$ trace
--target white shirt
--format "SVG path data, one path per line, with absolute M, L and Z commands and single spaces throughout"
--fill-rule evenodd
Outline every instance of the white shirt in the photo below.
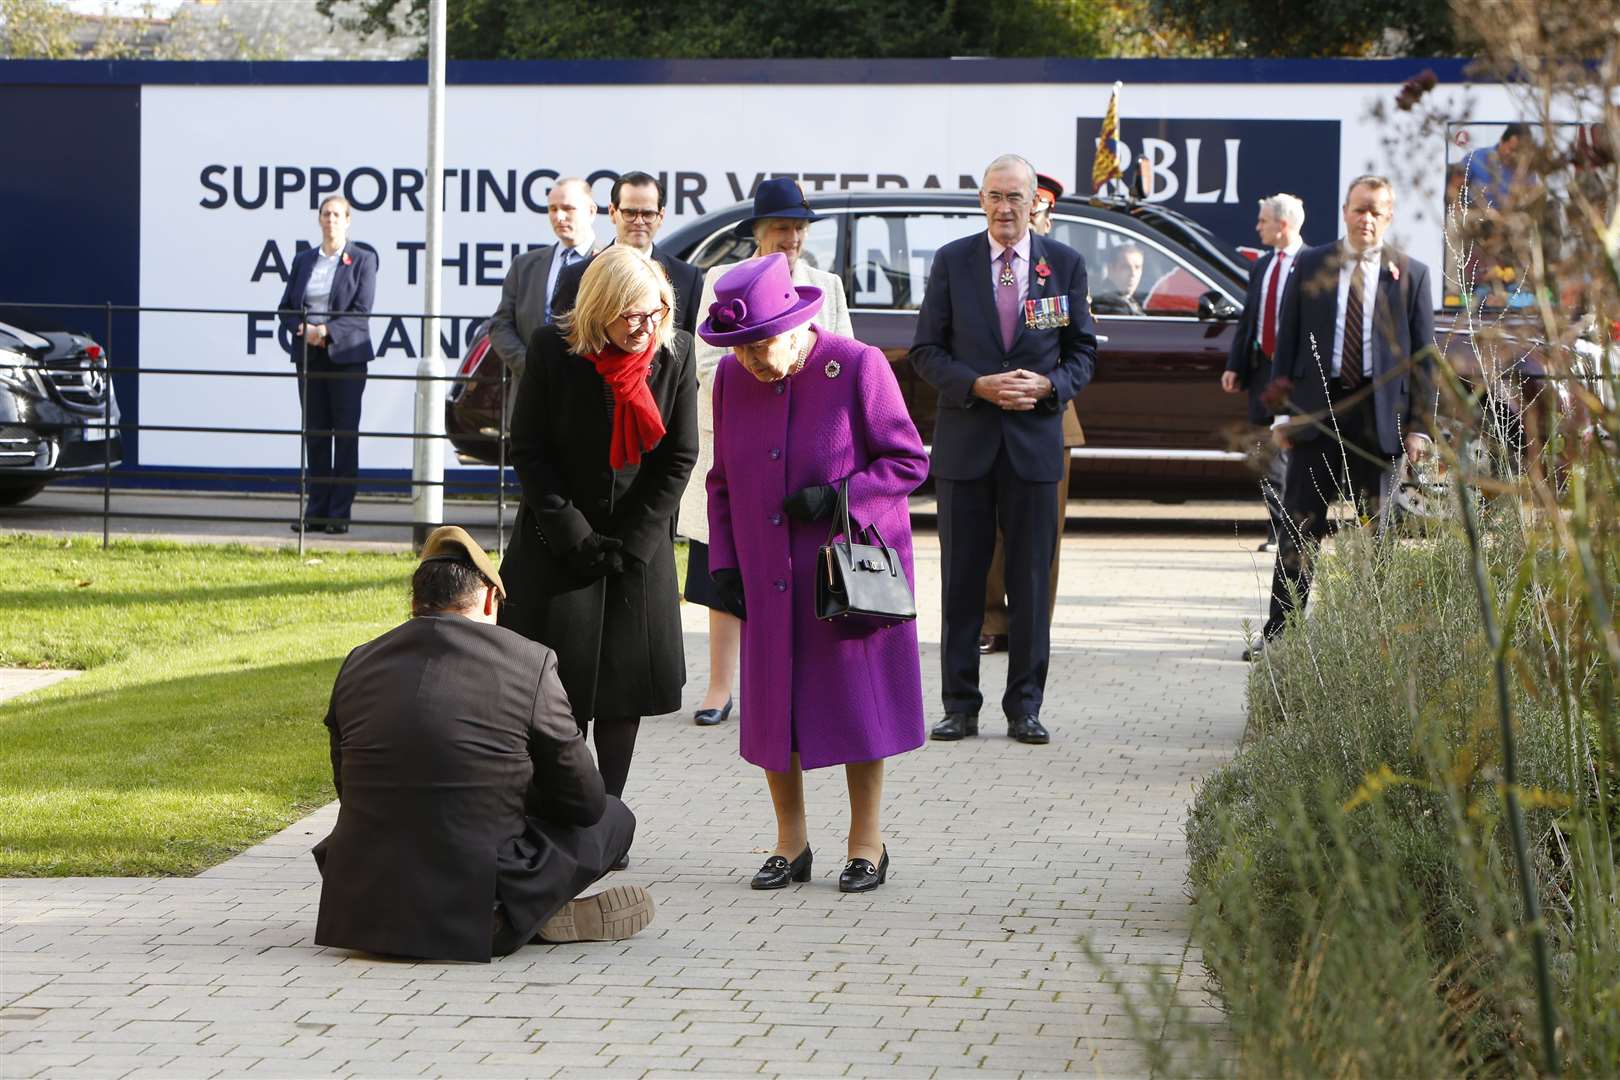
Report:
M 1286 284 L 1293 267 L 1294 258 L 1303 245 L 1303 239 L 1296 236 L 1287 247 L 1275 251 L 1273 266 L 1281 266 L 1277 273 L 1277 286 L 1280 291 Z M 1262 290 L 1259 298 L 1260 306 L 1260 317 L 1256 322 L 1255 345 L 1262 344 L 1265 314 L 1269 310 L 1271 285 L 1272 266 L 1268 266 L 1262 282 Z
M 1342 258 L 1339 277 L 1332 361 L 1332 374 L 1336 377 L 1339 372 L 1343 349 L 1347 306 L 1353 271 L 1360 269 L 1363 303 L 1362 328 L 1362 375 L 1372 376 L 1373 346 L 1373 316 L 1377 293 L 1377 281 L 1381 266 L 1382 246 L 1369 249 L 1357 256 L 1346 243 L 1341 243 Z
M 1028 293 L 1029 269 L 1030 233 L 1027 229 L 1022 237 L 1010 247 L 1015 255 L 1013 263 L 1017 294 L 1021 306 Z M 990 237 L 992 297 L 996 295 L 1001 286 L 999 285 L 1002 254 L 1007 248 L 996 241 L 993 236 Z
M 322 249 L 317 248 L 315 262 L 306 286 L 303 305 L 312 312 L 325 312 L 329 306 L 332 287 L 342 249 L 328 256 Z M 310 325 L 319 325 L 330 321 L 327 314 L 311 314 L 308 319 Z

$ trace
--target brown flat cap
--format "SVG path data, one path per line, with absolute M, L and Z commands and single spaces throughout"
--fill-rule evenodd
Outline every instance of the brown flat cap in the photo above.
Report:
M 463 528 L 456 526 L 441 526 L 429 535 L 421 551 L 420 561 L 453 561 L 465 563 L 473 567 L 495 588 L 500 599 L 506 600 L 507 592 L 497 571 L 484 550 Z

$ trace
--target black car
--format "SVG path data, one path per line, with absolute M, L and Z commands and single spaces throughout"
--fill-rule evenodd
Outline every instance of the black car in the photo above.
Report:
M 1250 260 L 1190 219 L 1160 207 L 1114 199 L 1061 199 L 1054 209 L 1052 238 L 1077 249 L 1086 258 L 1093 295 L 1105 290 L 1104 270 L 1109 250 L 1131 242 L 1142 251 L 1144 266 L 1136 293 L 1143 315 L 1098 315 L 1099 355 L 1094 379 L 1077 401 L 1087 445 L 1075 449 L 1074 488 L 1109 493 L 1185 495 L 1252 490 L 1253 478 L 1232 434 L 1246 423 L 1246 399 L 1221 392 L 1219 384 L 1247 283 Z M 931 436 L 937 404 L 934 390 L 916 376 L 906 359 L 934 254 L 944 243 L 986 228 L 975 192 L 890 190 L 809 195 L 806 202 L 824 219 L 811 225 L 802 258 L 843 278 L 856 338 L 883 349 L 892 362 L 912 415 L 925 441 Z M 752 214 L 752 203 L 739 203 L 672 230 L 658 239 L 659 248 L 710 271 L 753 255 L 754 240 L 732 235 L 736 223 Z M 447 427 L 464 460 L 494 461 L 499 395 L 493 384 L 498 365 L 491 362 L 463 368 L 462 374 L 491 377 L 491 387 L 451 392 L 455 400 L 447 404 Z
M 0 505 L 15 505 L 37 494 L 51 479 L 64 475 L 102 470 L 121 461 L 121 440 L 115 428 L 120 418 L 109 376 L 107 356 L 101 346 L 85 335 L 62 331 L 35 333 L 0 322 Z

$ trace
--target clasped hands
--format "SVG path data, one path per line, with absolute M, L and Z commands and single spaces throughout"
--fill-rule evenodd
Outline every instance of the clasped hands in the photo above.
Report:
M 564 555 L 564 562 L 570 574 L 583 581 L 593 581 L 602 578 L 623 573 L 625 556 L 621 554 L 622 540 L 593 531 L 575 547 Z
M 299 332 L 308 345 L 317 347 L 325 345 L 330 339 L 329 332 L 324 324 L 300 324 Z
M 972 394 L 1006 411 L 1029 411 L 1034 409 L 1037 403 L 1052 393 L 1053 385 L 1050 378 L 1021 368 L 1009 371 L 977 377 L 972 386 Z

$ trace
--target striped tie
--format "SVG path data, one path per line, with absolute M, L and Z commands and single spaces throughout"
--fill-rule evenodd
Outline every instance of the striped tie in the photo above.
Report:
M 1339 378 L 1341 386 L 1347 391 L 1353 391 L 1364 383 L 1363 364 L 1363 274 L 1359 262 L 1354 265 L 1346 310 L 1343 343 L 1341 351 Z

